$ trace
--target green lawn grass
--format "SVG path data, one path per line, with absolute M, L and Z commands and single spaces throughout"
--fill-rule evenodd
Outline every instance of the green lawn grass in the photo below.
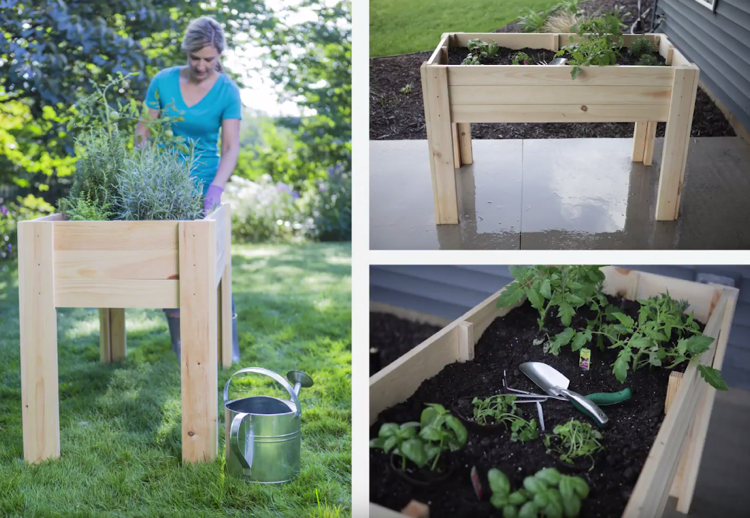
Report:
M 458 2 L 450 0 L 370 0 L 370 56 L 374 57 L 433 50 L 438 45 L 441 35 L 446 32 L 491 32 L 517 19 L 520 12 L 527 7 L 538 11 L 556 5 L 560 0 L 473 0 L 469 2 Z
M 351 512 L 351 250 L 349 244 L 308 244 L 304 245 L 243 245 L 233 247 L 233 287 L 239 323 L 241 363 L 219 373 L 220 393 L 231 374 L 242 367 L 261 366 L 283 374 L 292 369 L 304 370 L 314 378 L 315 386 L 301 391 L 302 419 L 302 470 L 296 481 L 278 486 L 249 484 L 224 474 L 224 411 L 220 405 L 219 460 L 209 464 L 181 465 L 180 366 L 171 349 L 165 317 L 160 310 L 127 310 L 128 359 L 118 365 L 99 363 L 98 313 L 91 309 L 58 310 L 58 332 L 61 444 L 61 458 L 32 467 L 23 461 L 22 440 L 17 275 L 13 262 L 0 276 L 0 517 L 216 517 L 220 516 L 271 517 L 349 516 Z M 240 375 L 233 380 L 230 398 L 269 393 L 271 387 L 257 375 Z

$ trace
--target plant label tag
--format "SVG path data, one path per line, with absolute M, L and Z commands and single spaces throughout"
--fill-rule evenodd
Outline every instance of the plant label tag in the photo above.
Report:
M 479 477 L 477 470 L 474 465 L 471 470 L 471 481 L 476 495 L 479 500 L 482 500 L 483 494 L 481 483 Z
M 590 369 L 591 351 L 583 347 L 580 351 L 579 366 L 583 369 L 587 371 Z

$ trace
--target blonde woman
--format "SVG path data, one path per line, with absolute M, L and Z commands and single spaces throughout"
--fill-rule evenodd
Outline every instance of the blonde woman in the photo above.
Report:
M 227 43 L 220 24 L 210 17 L 204 16 L 190 22 L 183 39 L 181 49 L 187 55 L 187 65 L 168 68 L 157 73 L 151 82 L 145 98 L 151 118 L 157 118 L 162 110 L 169 110 L 174 117 L 180 115 L 185 120 L 173 124 L 171 129 L 174 134 L 196 142 L 196 167 L 191 175 L 203 183 L 204 207 L 205 213 L 220 203 L 225 184 L 233 172 L 237 162 L 239 151 L 239 132 L 242 106 L 238 87 L 223 71 L 221 57 Z M 173 350 L 180 358 L 179 310 L 165 310 L 169 324 Z M 135 136 L 135 146 L 141 146 L 150 136 L 145 125 L 139 123 Z M 239 356 L 238 350 L 233 350 L 233 360 L 237 360 Z M 221 154 L 218 147 L 219 134 L 221 134 Z

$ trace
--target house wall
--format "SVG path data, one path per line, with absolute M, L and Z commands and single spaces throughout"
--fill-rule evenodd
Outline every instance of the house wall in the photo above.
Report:
M 388 266 L 370 266 L 370 299 L 374 301 L 452 320 L 457 318 L 504 286 L 512 281 L 508 267 L 492 265 L 474 266 L 467 265 L 455 266 L 429 265 L 417 266 L 392 265 Z M 709 273 L 732 278 L 740 290 L 738 302 L 723 367 L 723 375 L 730 386 L 750 390 L 750 266 L 623 266 L 637 270 L 694 281 L 699 273 Z
M 726 107 L 746 129 L 750 129 L 750 0 L 718 0 L 715 13 L 694 0 L 657 0 L 657 16 L 664 15 L 663 21 L 656 31 L 666 34 L 671 42 L 691 61 L 700 67 L 700 79 L 708 88 Z

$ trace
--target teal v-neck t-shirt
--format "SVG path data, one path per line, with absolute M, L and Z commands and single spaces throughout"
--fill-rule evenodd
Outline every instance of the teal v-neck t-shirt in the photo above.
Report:
M 181 117 L 185 120 L 172 124 L 173 135 L 196 141 L 196 167 L 191 175 L 203 182 L 203 195 L 214 179 L 218 169 L 220 158 L 218 142 L 222 121 L 226 119 L 241 119 L 241 102 L 239 88 L 226 74 L 220 73 L 215 83 L 208 93 L 196 104 L 190 107 L 185 104 L 180 88 L 180 65 L 162 70 L 152 79 L 146 95 L 146 103 L 151 109 L 168 110 L 170 116 Z

